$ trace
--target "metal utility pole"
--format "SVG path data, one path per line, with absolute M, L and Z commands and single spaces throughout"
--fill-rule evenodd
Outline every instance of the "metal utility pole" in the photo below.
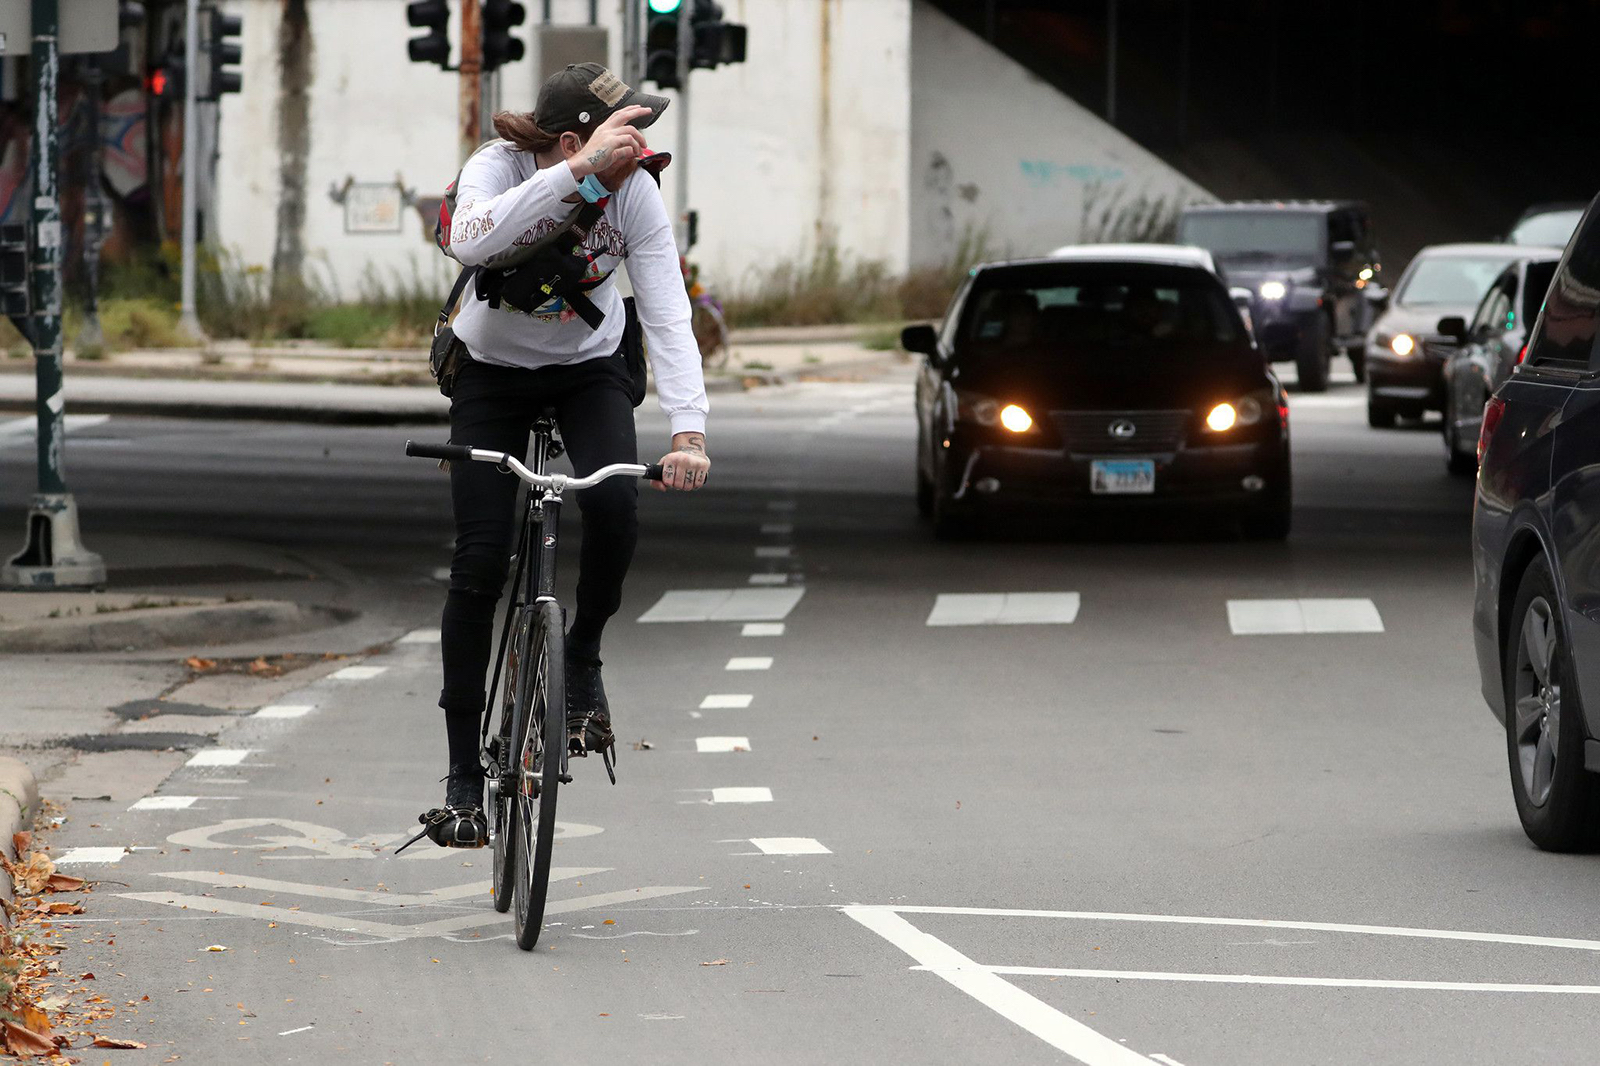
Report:
M 29 509 L 26 547 L 0 570 L 0 586 L 15 588 L 85 587 L 105 583 L 104 561 L 81 545 L 76 504 L 66 488 L 63 465 L 64 431 L 64 380 L 62 362 L 62 232 L 59 196 L 59 109 L 58 84 L 60 65 L 58 0 L 31 0 L 32 72 L 35 99 L 32 189 L 33 198 L 32 307 L 31 337 L 36 361 L 38 440 L 38 489 Z
M 206 336 L 196 314 L 196 263 L 199 151 L 198 85 L 199 77 L 199 0 L 186 0 L 184 56 L 184 111 L 181 240 L 181 280 L 179 329 L 197 343 L 205 343 Z
M 678 165 L 675 193 L 675 227 L 680 255 L 687 255 L 689 250 L 689 182 L 690 94 L 689 90 L 694 34 L 691 18 L 694 3 L 686 1 L 679 7 L 677 72 L 678 90 L 677 112 L 678 124 L 677 151 L 675 161 Z
M 461 50 L 458 68 L 460 73 L 458 118 L 460 129 L 459 155 L 463 163 L 482 141 L 482 34 L 480 0 L 461 0 Z

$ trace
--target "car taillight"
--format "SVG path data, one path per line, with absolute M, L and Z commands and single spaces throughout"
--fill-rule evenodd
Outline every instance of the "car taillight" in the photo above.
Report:
M 1505 407 L 1505 401 L 1496 395 L 1488 401 L 1484 409 L 1479 439 L 1477 446 L 1477 456 L 1480 464 L 1487 449 L 1491 437 L 1503 415 Z
M 1517 357 L 1516 362 L 1519 366 L 1525 361 L 1528 351 L 1528 345 L 1525 343 L 1520 350 Z

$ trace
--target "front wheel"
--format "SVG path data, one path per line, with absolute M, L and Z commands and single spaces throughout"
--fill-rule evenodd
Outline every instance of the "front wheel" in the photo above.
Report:
M 1367 419 L 1369 427 L 1377 429 L 1383 429 L 1394 428 L 1397 423 L 1398 411 L 1392 406 L 1378 399 L 1369 393 L 1367 404 Z
M 1586 727 L 1560 607 L 1548 565 L 1541 555 L 1531 564 L 1522 579 L 1512 611 L 1503 652 L 1507 751 L 1515 803 L 1526 836 L 1541 849 L 1552 851 L 1592 850 L 1600 840 L 1600 779 L 1584 770 L 1583 755 Z
M 514 630 L 505 644 L 505 660 L 501 669 L 505 687 L 501 705 L 500 730 L 496 740 L 495 759 L 497 776 L 492 784 L 492 798 L 488 812 L 493 852 L 492 897 L 496 911 L 505 914 L 513 902 L 516 868 L 516 855 L 510 833 L 514 806 L 511 795 L 514 776 L 511 771 L 514 733 L 518 727 L 519 715 L 526 704 L 530 685 L 529 672 L 522 667 L 530 661 L 530 641 L 535 610 L 524 607 L 514 607 L 517 613 Z
M 548 887 L 555 830 L 556 803 L 565 751 L 564 633 L 560 608 L 548 600 L 535 608 L 526 666 L 531 675 L 527 699 L 522 701 L 518 724 L 514 727 L 509 791 L 511 799 L 511 838 L 515 858 L 514 917 L 516 943 L 524 950 L 531 950 L 539 940 Z

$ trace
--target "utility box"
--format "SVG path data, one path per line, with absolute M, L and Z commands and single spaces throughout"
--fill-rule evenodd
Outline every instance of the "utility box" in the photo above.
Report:
M 534 77 L 535 94 L 546 78 L 570 64 L 594 62 L 607 66 L 609 60 L 608 33 L 606 27 L 585 25 L 562 25 L 542 24 L 537 27 L 534 42 L 535 54 Z
M 103 53 L 114 51 L 118 46 L 120 38 L 118 0 L 59 0 L 59 54 Z M 31 3 L 27 0 L 0 0 L 0 56 L 27 56 L 32 50 Z

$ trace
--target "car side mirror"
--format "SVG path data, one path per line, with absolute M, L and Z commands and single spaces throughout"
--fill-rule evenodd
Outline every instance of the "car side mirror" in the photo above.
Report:
M 1436 333 L 1451 339 L 1458 345 L 1462 345 L 1466 343 L 1468 333 L 1466 320 L 1461 316 L 1447 316 L 1439 320 L 1436 326 Z
M 901 347 L 907 351 L 932 356 L 937 355 L 937 335 L 932 325 L 924 323 L 907 326 L 901 331 L 900 340 Z

